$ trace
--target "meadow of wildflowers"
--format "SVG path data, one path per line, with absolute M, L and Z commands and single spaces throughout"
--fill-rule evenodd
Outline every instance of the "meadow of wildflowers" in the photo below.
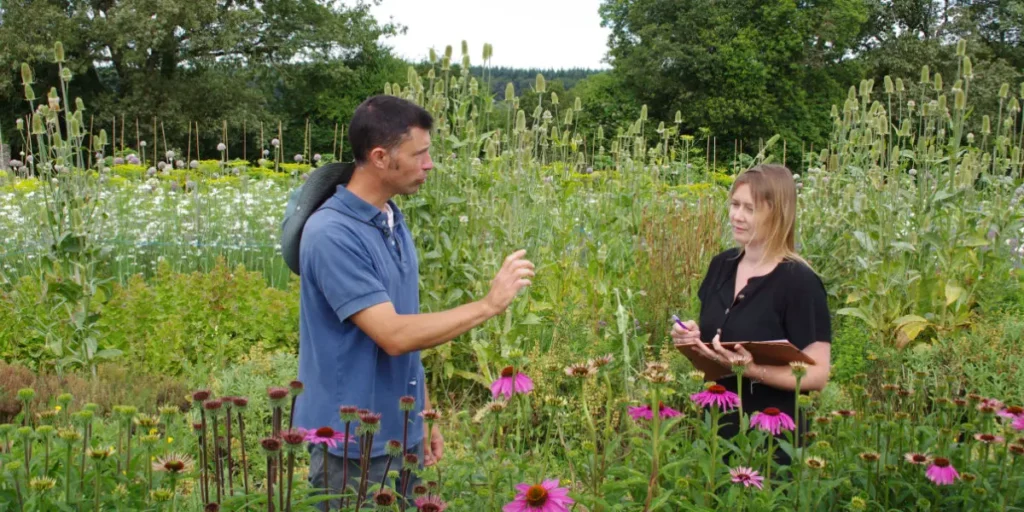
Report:
M 646 110 L 588 141 L 577 131 L 579 107 L 557 105 L 537 78 L 538 112 L 523 112 L 514 93 L 499 101 L 467 71 L 452 77 L 448 52 L 423 77 L 411 70 L 407 84 L 386 84 L 385 91 L 422 103 L 438 118 L 437 169 L 422 193 L 401 200 L 419 245 L 425 310 L 445 309 L 481 293 L 491 265 L 507 247 L 525 247 L 540 265 L 535 285 L 503 318 L 424 355 L 437 409 L 422 414 L 446 434 L 446 457 L 426 469 L 399 439 L 387 440 L 391 479 L 365 479 L 365 459 L 359 486 L 333 490 L 307 479 L 309 451 L 370 442 L 382 423 L 407 421 L 344 405 L 337 411 L 346 429 L 294 429 L 290 410 L 304 386 L 282 369 L 268 382 L 212 379 L 233 364 L 212 353 L 190 354 L 188 408 L 164 403 L 103 409 L 67 394 L 40 398 L 31 386 L 4 390 L 22 405 L 0 428 L 0 506 L 5 510 L 363 510 L 474 511 L 823 510 L 1024 510 L 1024 391 L 1017 366 L 974 382 L 936 369 L 915 371 L 863 356 L 863 373 L 818 393 L 794 394 L 798 418 L 773 409 L 740 415 L 743 397 L 708 383 L 667 343 L 668 311 L 693 314 L 692 284 L 664 279 L 662 272 L 683 260 L 693 267 L 680 281 L 697 281 L 708 259 L 726 244 L 715 222 L 733 173 L 755 162 L 789 157 L 800 192 L 800 250 L 824 277 L 837 315 L 880 347 L 922 352 L 1020 304 L 1019 269 L 1023 228 L 1020 99 L 1005 86 L 998 113 L 984 113 L 981 134 L 963 133 L 970 106 L 971 59 L 960 51 L 961 75 L 946 83 L 926 70 L 912 85 L 887 77 L 880 92 L 867 79 L 831 112 L 834 129 L 828 149 L 798 151 L 776 138 L 720 167 L 692 137 L 648 119 Z M 282 135 L 264 143 L 259 161 L 193 160 L 176 148 L 112 145 L 105 131 L 88 134 L 83 107 L 65 95 L 64 72 L 42 102 L 28 92 L 35 114 L 18 125 L 30 151 L 0 177 L 0 304 L 45 305 L 46 312 L 28 322 L 15 313 L 0 328 L 0 349 L 41 371 L 93 373 L 106 360 L 152 370 L 106 342 L 125 326 L 103 320 L 134 321 L 104 309 L 132 277 L 207 272 L 225 260 L 233 268 L 261 272 L 270 287 L 295 290 L 277 251 L 278 228 L 287 199 L 314 165 L 334 159 L 305 148 L 293 154 Z M 243 320 L 215 324 L 216 343 L 242 344 Z M 230 310 L 233 304 L 176 304 L 176 308 Z M 739 434 L 727 440 L 717 435 L 725 422 L 737 422 Z M 392 484 L 413 472 L 424 482 L 409 489 Z M 682 227 L 652 229 L 663 215 Z M 55 48 L 56 68 L 63 69 L 63 52 Z M 23 70 L 26 92 L 37 81 Z

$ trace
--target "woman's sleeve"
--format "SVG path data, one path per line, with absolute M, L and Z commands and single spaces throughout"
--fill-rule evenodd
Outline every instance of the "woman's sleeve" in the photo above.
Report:
M 815 342 L 831 342 L 831 318 L 825 289 L 819 277 L 810 269 L 801 269 L 800 276 L 790 282 L 794 285 L 789 287 L 784 314 L 784 326 L 790 343 L 802 350 Z

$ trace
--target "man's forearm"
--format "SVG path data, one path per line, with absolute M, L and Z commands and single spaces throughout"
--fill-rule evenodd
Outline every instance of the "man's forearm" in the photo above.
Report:
M 476 301 L 448 310 L 435 313 L 424 313 L 412 315 L 399 315 L 393 328 L 388 330 L 387 342 L 390 346 L 389 354 L 396 355 L 431 348 L 451 340 L 482 324 L 496 314 L 482 301 Z

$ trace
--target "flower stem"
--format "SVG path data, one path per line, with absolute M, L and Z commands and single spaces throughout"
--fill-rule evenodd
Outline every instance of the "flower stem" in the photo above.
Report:
M 95 490 L 94 488 L 95 496 L 94 495 L 95 503 L 95 512 L 100 512 L 100 490 L 101 488 L 100 483 L 100 479 L 101 473 L 99 463 L 95 464 Z
M 341 494 L 343 495 L 341 502 L 341 508 L 344 509 L 347 499 L 344 495 L 348 492 L 348 459 L 349 447 L 350 421 L 346 421 L 345 428 L 345 436 L 343 454 L 343 473 Z
M 70 505 L 71 499 L 71 475 L 73 452 L 73 444 L 69 441 L 67 444 L 67 461 L 65 475 L 65 503 Z
M 644 512 L 650 510 L 651 503 L 656 494 L 656 490 L 658 478 L 660 453 L 659 452 L 660 424 L 660 411 L 659 406 L 660 400 L 658 387 L 656 385 L 653 389 L 654 400 L 652 420 L 653 424 L 652 439 L 652 464 L 650 480 L 649 480 L 647 497 L 645 501 Z
M 209 502 L 209 479 L 208 470 L 209 460 L 207 446 L 207 427 L 205 411 L 200 405 L 201 425 L 200 441 L 201 447 L 201 460 L 202 470 L 201 491 L 204 504 Z
M 323 483 L 326 494 L 331 494 L 329 475 L 329 452 L 327 443 L 322 443 L 323 455 Z M 329 512 L 331 507 L 330 500 L 325 502 L 326 506 L 326 511 Z
M 220 503 L 222 497 L 223 479 L 221 463 L 220 450 L 218 436 L 218 414 L 215 413 L 211 414 L 213 433 L 214 459 L 214 466 L 216 485 L 216 495 L 217 503 Z
M 229 494 L 232 496 L 234 495 L 233 480 L 232 439 L 232 432 L 231 428 L 233 421 L 231 411 L 230 409 L 226 409 L 226 428 L 227 450 L 227 476 L 228 482 L 227 486 Z
M 795 417 L 794 426 L 794 440 L 797 453 L 796 461 L 790 467 L 798 467 L 797 486 L 795 509 L 799 512 L 801 499 L 803 466 L 802 461 L 802 445 L 800 437 L 801 417 L 800 400 L 800 387 L 802 376 L 796 374 L 795 379 L 796 383 L 795 388 L 794 413 Z
M 239 432 L 241 448 L 243 472 L 244 488 L 246 494 L 249 495 L 248 474 L 248 468 L 247 464 L 244 429 L 244 422 L 242 412 L 240 409 L 238 413 Z
M 274 512 L 274 497 L 273 490 L 274 476 L 273 471 L 274 457 L 272 453 L 268 453 L 267 458 L 267 465 L 268 469 L 267 474 L 267 508 L 268 512 Z
M 295 455 L 293 451 L 290 451 L 288 458 L 288 486 L 286 503 L 286 507 L 287 512 L 291 512 L 292 508 L 292 493 L 294 470 L 294 465 Z M 326 479 L 326 463 L 325 465 L 325 481 Z

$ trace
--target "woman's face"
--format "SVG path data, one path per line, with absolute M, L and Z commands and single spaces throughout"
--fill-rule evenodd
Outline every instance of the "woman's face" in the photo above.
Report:
M 757 209 L 749 185 L 741 184 L 736 189 L 730 199 L 729 214 L 729 219 L 734 240 L 740 245 L 745 246 L 754 244 L 760 240 L 763 222 L 766 213 L 763 208 Z

